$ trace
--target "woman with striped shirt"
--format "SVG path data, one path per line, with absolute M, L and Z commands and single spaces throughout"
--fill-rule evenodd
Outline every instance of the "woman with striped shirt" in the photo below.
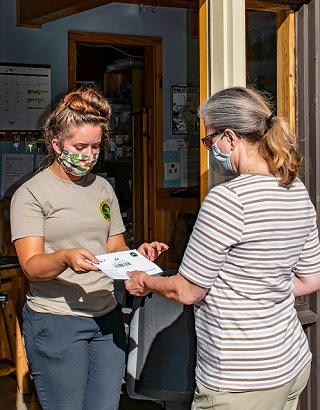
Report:
M 125 287 L 134 295 L 141 296 L 151 291 L 184 304 L 194 304 L 197 341 L 196 389 L 192 409 L 247 410 L 296 410 L 299 395 L 306 385 L 309 377 L 311 356 L 307 340 L 294 307 L 295 297 L 320 290 L 320 250 L 315 211 L 305 187 L 297 176 L 302 161 L 295 147 L 294 139 L 286 122 L 273 114 L 267 100 L 253 90 L 237 87 L 223 90 L 210 97 L 200 109 L 200 115 L 204 120 L 207 135 L 202 141 L 209 151 L 214 168 L 221 174 L 235 176 L 232 180 L 211 189 L 203 203 L 177 275 L 169 278 L 151 277 L 142 272 L 134 272 Z

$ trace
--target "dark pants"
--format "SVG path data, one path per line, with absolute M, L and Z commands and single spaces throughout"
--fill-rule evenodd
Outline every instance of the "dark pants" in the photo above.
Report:
M 44 410 L 103 410 L 114 410 L 118 409 L 121 387 L 125 364 L 125 335 L 120 304 L 112 312 L 96 318 L 37 313 L 25 305 L 23 313 L 23 332 L 25 339 L 27 354 L 39 401 Z

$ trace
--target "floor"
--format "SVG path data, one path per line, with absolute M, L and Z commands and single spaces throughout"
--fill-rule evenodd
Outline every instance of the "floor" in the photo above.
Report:
M 0 378 L 0 410 L 42 410 L 38 402 L 35 394 L 25 395 L 20 394 L 17 388 L 16 382 L 14 377 L 10 375 L 10 376 Z M 159 404 L 154 402 L 137 400 L 130 399 L 126 393 L 124 387 L 124 391 L 121 395 L 119 410 L 163 410 L 163 407 Z
M 22 410 L 28 409 L 29 410 L 41 410 L 40 406 L 35 395 L 21 395 L 17 389 L 16 379 L 10 375 L 9 376 L 0 378 L 0 410 L 13 410 L 17 409 Z

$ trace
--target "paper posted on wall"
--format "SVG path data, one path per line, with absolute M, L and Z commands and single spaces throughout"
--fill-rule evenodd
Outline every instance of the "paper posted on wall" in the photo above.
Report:
M 161 268 L 157 265 L 150 261 L 136 250 L 132 248 L 132 250 L 118 252 L 108 253 L 109 254 L 96 255 L 96 258 L 101 262 L 97 264 L 92 263 L 110 277 L 114 279 L 120 279 L 125 280 L 129 278 L 126 272 L 138 270 L 143 271 L 150 275 L 162 272 Z

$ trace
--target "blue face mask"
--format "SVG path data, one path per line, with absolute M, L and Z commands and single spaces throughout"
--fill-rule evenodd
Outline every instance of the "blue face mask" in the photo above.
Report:
M 224 132 L 212 146 L 212 150 L 210 152 L 210 157 L 211 163 L 215 169 L 220 175 L 227 176 L 234 176 L 235 174 L 231 162 L 231 156 L 232 152 L 231 150 L 230 154 L 225 154 L 221 152 L 217 145 L 217 142 L 224 136 Z

